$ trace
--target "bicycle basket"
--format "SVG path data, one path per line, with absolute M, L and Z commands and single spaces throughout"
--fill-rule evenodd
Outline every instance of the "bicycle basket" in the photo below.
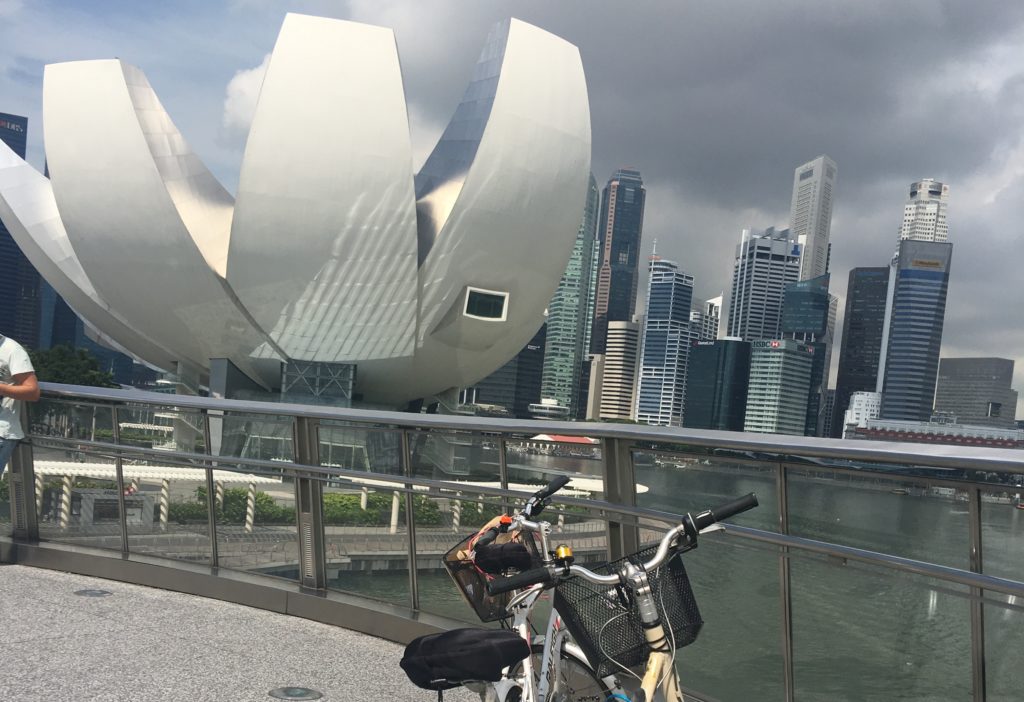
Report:
M 471 551 L 472 542 L 477 538 L 477 533 L 473 533 L 460 541 L 445 554 L 442 560 L 445 568 L 459 589 L 465 600 L 474 611 L 481 621 L 486 622 L 498 621 L 512 616 L 507 612 L 507 606 L 514 592 L 492 596 L 487 593 L 487 582 L 492 578 L 476 566 L 474 562 L 465 556 Z M 539 555 L 532 534 L 524 534 L 523 542 L 535 563 L 539 563 Z
M 634 607 L 626 607 L 615 588 L 593 584 L 580 578 L 571 578 L 556 587 L 554 605 L 569 631 L 595 667 L 600 678 L 620 670 L 616 664 L 631 668 L 646 661 L 648 650 L 640 619 Z M 688 645 L 696 639 L 703 623 L 681 557 L 677 554 L 655 572 L 647 574 L 655 600 L 662 612 L 663 624 L 671 627 L 677 649 Z M 636 565 L 651 558 L 657 550 L 656 545 L 644 549 L 626 558 L 595 568 L 596 573 L 613 574 L 627 559 Z

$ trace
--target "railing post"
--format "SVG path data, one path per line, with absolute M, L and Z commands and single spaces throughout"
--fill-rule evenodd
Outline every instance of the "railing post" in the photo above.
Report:
M 207 503 L 208 509 L 208 528 L 210 543 L 211 567 L 215 568 L 219 567 L 219 556 L 217 532 L 216 513 L 217 504 L 214 498 L 215 486 L 213 476 L 213 460 L 207 462 L 205 471 Z M 211 444 L 211 432 L 209 411 L 202 413 L 203 421 L 204 445 L 204 453 L 212 458 L 215 452 Z
M 414 497 L 411 484 L 406 484 L 405 502 L 406 510 L 408 562 L 410 605 L 413 610 L 419 610 L 420 606 L 418 583 L 417 558 L 417 546 Z M 401 430 L 401 448 L 402 474 L 407 477 L 412 477 L 413 467 L 411 457 L 411 448 L 407 430 Z
M 323 517 L 322 484 L 318 479 L 300 475 L 295 475 L 295 488 L 300 574 L 300 582 L 303 587 L 325 591 L 327 583 L 327 574 Z M 296 462 L 306 465 L 319 465 L 319 420 L 297 416 L 295 426 Z
M 29 442 L 22 440 L 18 444 L 11 458 L 10 467 L 8 474 L 9 494 L 14 539 L 31 542 L 38 542 L 39 536 L 36 487 L 32 447 Z M 0 466 L 1 472 L 4 466 Z
M 986 698 L 985 641 L 984 626 L 984 590 L 977 588 L 971 588 L 971 643 L 972 665 L 972 699 L 976 702 L 983 702 Z M 983 566 L 981 504 L 981 490 L 977 487 L 970 487 L 969 492 L 970 550 L 970 568 L 972 572 L 983 573 Z
M 782 646 L 784 673 L 784 701 L 793 702 L 795 695 L 795 679 L 794 672 L 791 573 L 788 547 L 782 547 L 779 553 L 780 598 L 782 625 Z M 788 500 L 788 468 L 782 464 L 777 464 L 776 471 L 779 523 L 780 534 L 789 535 Z
M 508 490 L 508 470 L 506 449 L 507 449 L 505 437 L 502 435 L 497 438 L 499 453 L 499 474 L 500 486 L 502 490 Z M 502 497 L 502 510 L 507 515 L 512 508 L 511 502 L 506 497 Z
M 129 541 L 126 518 L 125 485 L 123 473 L 123 460 L 119 448 L 115 455 L 115 472 L 117 488 L 117 498 L 119 509 L 119 520 L 121 535 L 121 549 L 123 555 L 127 555 L 129 551 Z M 118 407 L 114 406 L 111 410 L 113 442 L 120 447 L 119 413 Z
M 602 454 L 604 465 L 605 500 L 611 503 L 632 507 L 636 506 L 636 478 L 631 452 L 633 446 L 632 442 L 625 439 L 607 437 L 602 439 Z M 608 555 L 610 560 L 616 560 L 639 550 L 639 528 L 634 524 L 610 519 L 607 524 Z

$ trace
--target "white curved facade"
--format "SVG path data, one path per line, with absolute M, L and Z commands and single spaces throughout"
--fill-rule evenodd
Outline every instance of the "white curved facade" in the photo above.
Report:
M 225 358 L 266 387 L 277 385 L 282 360 L 356 364 L 356 390 L 368 404 L 395 406 L 476 382 L 509 360 L 536 332 L 572 249 L 590 170 L 590 119 L 585 79 L 578 50 L 566 41 L 515 19 L 500 24 L 491 32 L 468 90 L 436 148 L 415 180 L 400 66 L 392 30 L 330 19 L 287 15 L 269 64 L 244 155 L 237 200 L 230 196 L 188 147 L 140 70 L 114 59 L 47 65 L 44 83 L 44 133 L 52 185 L 24 164 L 0 160 L 0 215 L 46 278 L 103 338 L 158 366 L 180 363 L 208 370 L 211 359 Z M 50 209 L 16 203 L 23 185 Z
M 344 362 L 411 356 L 414 350 L 417 304 L 416 261 L 416 218 L 412 172 L 412 153 L 400 65 L 393 32 L 385 28 L 332 19 L 291 14 L 286 17 L 269 64 L 245 150 L 231 236 L 228 281 L 252 315 L 289 357 L 311 361 Z M 282 245 L 287 246 L 287 256 L 280 256 Z

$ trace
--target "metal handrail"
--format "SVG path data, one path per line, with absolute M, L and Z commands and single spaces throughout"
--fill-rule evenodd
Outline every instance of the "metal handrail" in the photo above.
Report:
M 582 422 L 555 422 L 454 415 L 432 415 L 389 411 L 326 407 L 284 403 L 217 399 L 184 395 L 172 395 L 142 391 L 40 383 L 44 396 L 79 401 L 83 399 L 242 413 L 301 417 L 361 424 L 391 425 L 396 428 L 535 435 L 541 427 L 546 433 L 618 439 L 659 444 L 667 443 L 720 450 L 843 460 L 1024 473 L 1024 451 L 1016 449 L 829 439 L 636 425 Z

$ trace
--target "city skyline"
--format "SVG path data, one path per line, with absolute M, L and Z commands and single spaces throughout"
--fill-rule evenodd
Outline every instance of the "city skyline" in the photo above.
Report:
M 236 1 L 204 6 L 198 3 L 162 8 L 119 2 L 2 2 L 4 112 L 29 116 L 29 163 L 42 170 L 39 86 L 44 62 L 116 56 L 145 67 L 170 112 L 183 115 L 181 130 L 231 192 L 247 129 L 246 103 L 258 89 L 260 71 L 286 9 L 394 26 L 402 49 L 416 159 L 422 160 L 457 103 L 482 36 L 492 21 L 512 13 L 580 45 L 593 99 L 594 173 L 600 183 L 619 167 L 631 166 L 643 173 L 648 193 L 644 237 L 659 239 L 659 251 L 695 272 L 698 300 L 726 289 L 734 240 L 743 227 L 787 226 L 791 174 L 797 165 L 826 152 L 842 169 L 831 229 L 833 284 L 843 310 L 848 271 L 891 255 L 908 184 L 928 177 L 950 184 L 955 202 L 948 225 L 961 245 L 952 274 L 942 357 L 997 355 L 1016 359 L 1014 387 L 1024 387 L 1024 310 L 998 305 L 1001 294 L 1017 285 L 1015 256 L 997 255 L 1023 245 L 1015 219 L 1015 201 L 1023 192 L 1024 132 L 1012 116 L 1024 100 L 1011 86 L 1024 69 L 1024 9 L 1003 3 L 952 3 L 924 17 L 909 7 L 847 7 L 842 18 L 822 4 L 793 3 L 782 6 L 747 3 L 728 8 L 649 4 L 641 8 L 522 2 L 380 7 L 373 3 L 283 2 Z M 918 54 L 934 59 L 929 78 L 907 83 L 906 62 Z M 827 61 L 807 62 L 807 51 L 818 49 Z M 778 39 L 767 46 L 753 39 L 767 33 Z

